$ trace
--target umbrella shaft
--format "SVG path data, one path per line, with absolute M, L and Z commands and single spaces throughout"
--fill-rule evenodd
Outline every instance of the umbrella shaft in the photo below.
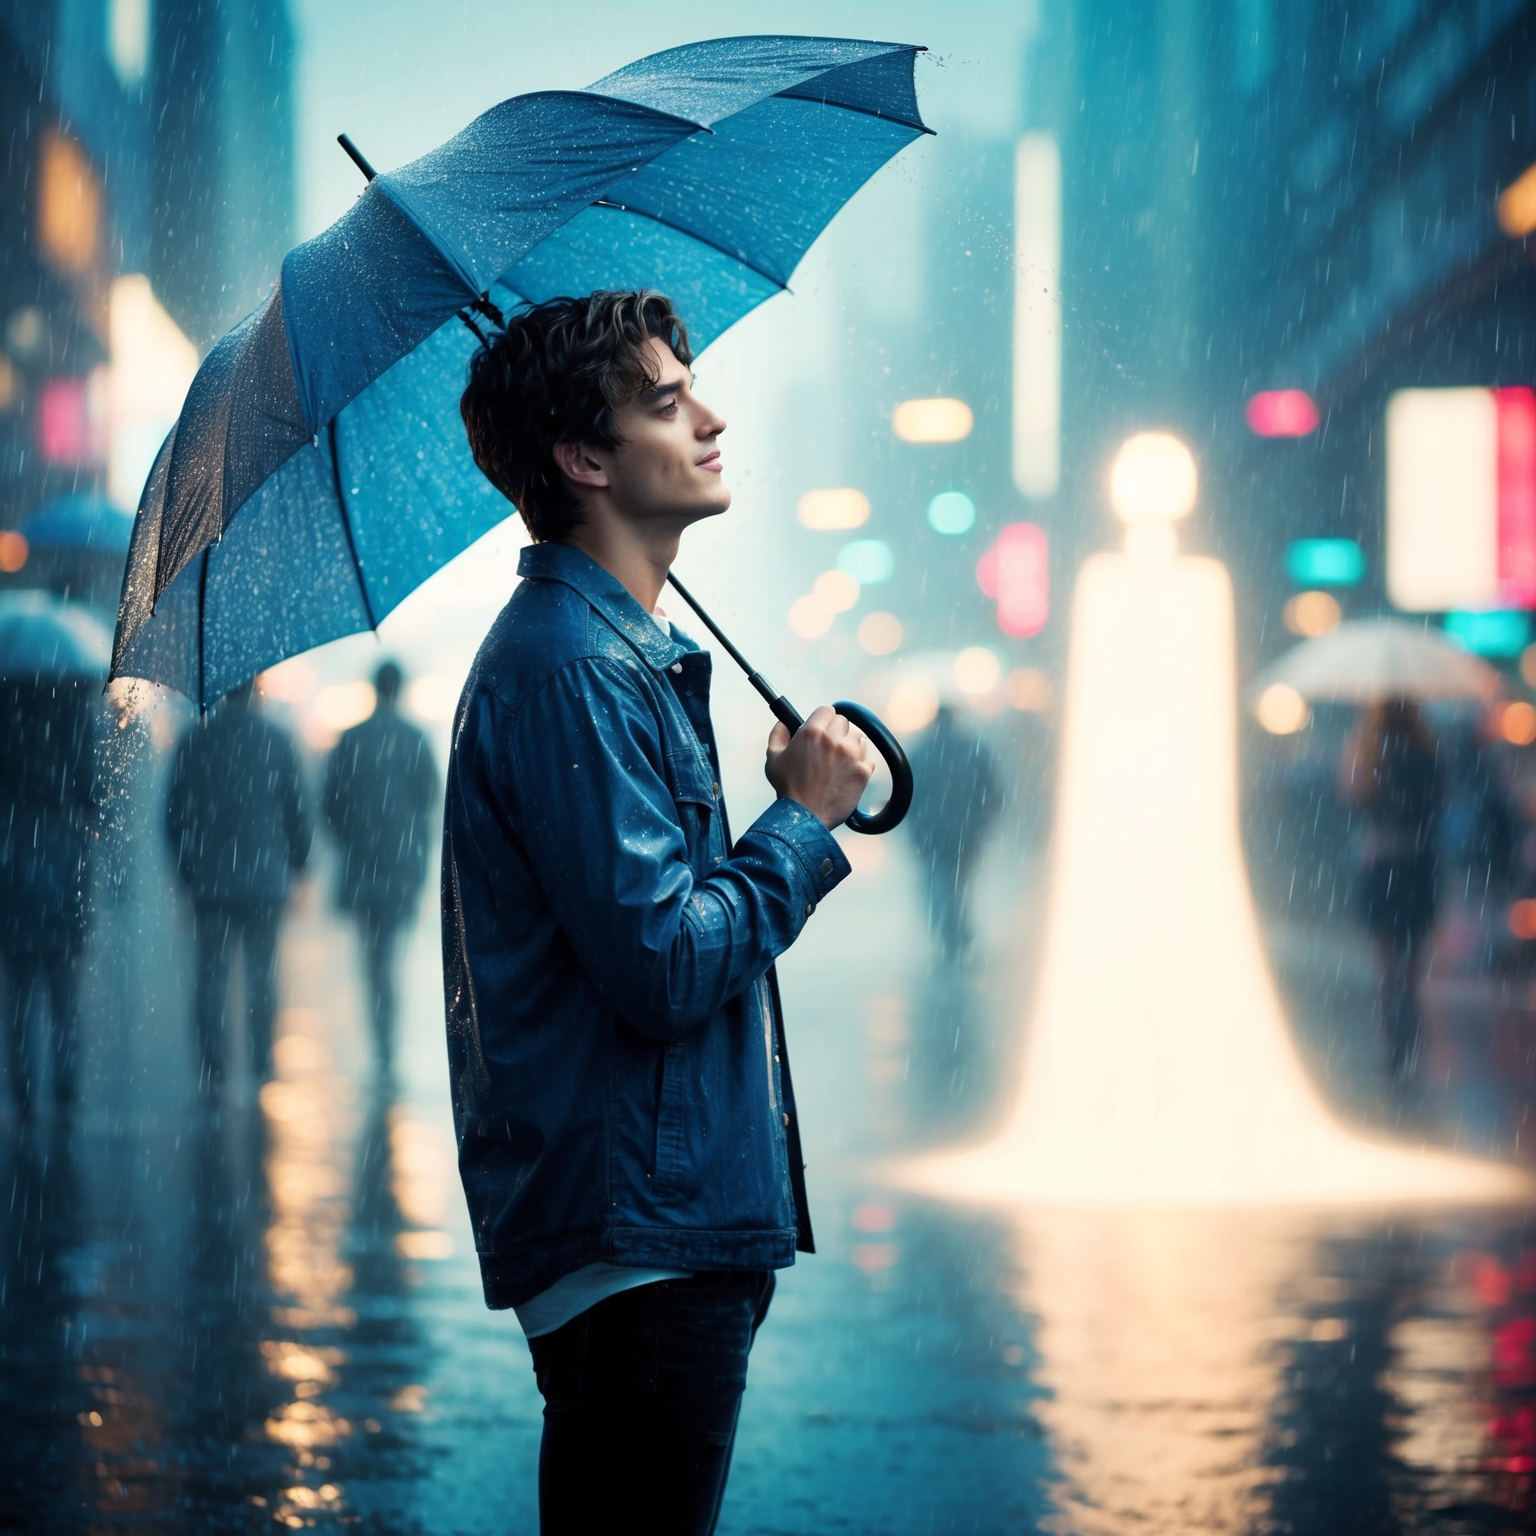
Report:
M 747 676 L 748 681 L 765 701 L 776 718 L 792 732 L 797 731 L 804 723 L 803 718 L 783 695 L 777 693 L 762 675 L 745 658 L 675 575 L 669 572 L 668 580 L 694 611 L 710 632 Z

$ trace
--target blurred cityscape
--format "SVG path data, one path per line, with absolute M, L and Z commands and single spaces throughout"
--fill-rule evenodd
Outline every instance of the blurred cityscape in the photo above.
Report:
M 243 726 L 291 757 L 304 834 L 270 906 L 277 988 L 263 1024 L 261 924 L 208 929 L 236 898 L 200 892 L 168 816 L 195 710 L 166 689 L 102 682 L 139 493 L 204 354 L 268 294 L 286 250 L 336 217 L 357 187 L 333 136 L 420 153 L 503 95 L 586 79 L 701 33 L 850 31 L 930 44 L 918 89 L 936 133 L 862 191 L 781 295 L 704 354 L 699 385 L 733 423 L 723 445 L 739 510 L 686 545 L 680 569 L 761 668 L 801 703 L 850 696 L 879 711 L 912 750 L 921 788 L 910 826 L 890 839 L 844 838 L 855 873 L 783 964 L 822 1253 L 787 1276 L 755 1356 L 723 1531 L 1521 1531 L 1536 1521 L 1536 1239 L 1524 1208 L 1179 1211 L 980 1208 L 907 1194 L 878 1172 L 892 1157 L 1000 1131 L 1020 1098 L 1047 911 L 1083 562 L 1119 550 L 1211 558 L 1230 576 L 1240 850 L 1289 1035 L 1319 1096 L 1351 1132 L 1536 1168 L 1536 382 L 1536 8 L 1524 0 L 1038 0 L 1032 5 L 727 5 L 704 19 L 494 18 L 473 3 L 435 29 L 401 0 L 3 0 L 0 93 L 7 148 L 0 216 L 0 641 L 46 612 L 99 661 L 45 721 L 0 665 L 0 833 L 61 783 L 57 880 L 0 889 L 7 1098 L 0 1098 L 0 1476 L 18 1530 L 236 1530 L 354 1523 L 373 1531 L 534 1530 L 539 1398 L 512 1316 L 485 1313 L 453 1160 L 436 927 L 436 799 L 386 943 L 346 891 L 350 832 L 331 795 L 343 732 L 398 726 L 440 780 L 451 714 L 480 637 L 511 590 L 521 528 L 508 522 L 415 593 L 379 629 L 264 672 Z M 1396 729 L 1357 688 L 1308 685 L 1299 659 L 1308 642 L 1386 643 L 1396 619 L 1461 683 L 1380 688 L 1376 706 L 1418 698 L 1400 738 L 1434 763 L 1417 824 L 1431 871 L 1405 959 L 1369 889 L 1383 818 L 1350 791 L 1350 755 Z M 719 676 L 716 715 L 737 826 L 769 798 L 757 772 L 768 719 L 745 687 Z M 1155 700 L 1096 724 L 1130 769 L 1121 821 L 1158 818 Z M 1145 432 L 1193 460 L 1187 501 L 1144 516 L 1116 455 Z M 1109 971 L 1158 920 L 1125 846 L 1125 886 L 1096 893 Z M 232 977 L 247 1006 L 212 1070 Z M 197 1114 L 211 1069 L 229 1114 Z

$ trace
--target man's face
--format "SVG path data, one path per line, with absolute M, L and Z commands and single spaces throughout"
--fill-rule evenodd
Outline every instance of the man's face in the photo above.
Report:
M 624 517 L 635 520 L 671 522 L 681 527 L 728 510 L 732 496 L 724 484 L 718 440 L 727 423 L 694 394 L 691 374 L 666 344 L 653 338 L 647 342 L 658 381 L 615 412 L 615 425 L 623 443 L 615 450 L 583 446 L 582 453 L 601 467 L 614 508 Z

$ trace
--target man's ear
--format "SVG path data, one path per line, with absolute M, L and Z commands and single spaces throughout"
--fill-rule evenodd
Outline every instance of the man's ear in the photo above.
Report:
M 578 442 L 559 442 L 554 445 L 552 452 L 556 465 L 563 475 L 577 486 L 588 488 L 606 488 L 610 482 L 605 469 L 586 444 Z

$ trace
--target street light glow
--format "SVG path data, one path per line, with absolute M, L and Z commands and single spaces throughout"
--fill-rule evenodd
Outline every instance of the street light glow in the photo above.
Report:
M 909 399 L 896 406 L 892 418 L 892 431 L 902 441 L 915 444 L 938 444 L 959 441 L 969 436 L 974 424 L 973 412 L 963 400 L 945 397 Z

